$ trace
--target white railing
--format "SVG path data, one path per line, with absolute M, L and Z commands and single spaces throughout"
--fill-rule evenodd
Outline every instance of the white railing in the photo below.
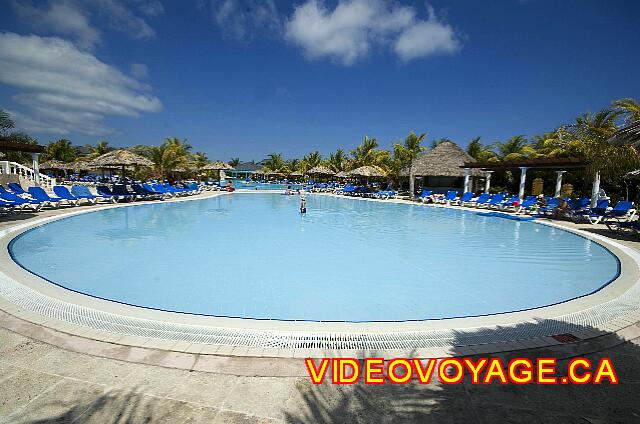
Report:
M 18 175 L 19 176 L 35 183 L 35 173 L 33 169 L 21 164 L 15 162 L 5 161 L 0 161 L 0 174 Z M 48 187 L 53 187 L 56 183 L 56 179 L 48 176 L 41 173 L 38 173 L 40 181 L 40 185 Z

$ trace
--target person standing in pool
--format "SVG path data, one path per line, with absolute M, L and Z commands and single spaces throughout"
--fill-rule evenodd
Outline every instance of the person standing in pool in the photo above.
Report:
M 306 212 L 306 200 L 305 198 L 301 196 L 300 212 L 301 214 L 305 214 Z

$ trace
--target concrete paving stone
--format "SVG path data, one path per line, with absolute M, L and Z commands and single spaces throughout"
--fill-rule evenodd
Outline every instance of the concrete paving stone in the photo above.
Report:
M 0 417 L 6 417 L 14 412 L 19 408 L 25 405 L 39 396 L 45 391 L 51 389 L 53 385 L 62 380 L 62 377 L 53 376 L 30 370 L 24 369 L 20 369 L 4 380 L 0 392 Z
M 139 369 L 139 364 L 135 364 L 126 362 L 96 357 L 91 357 L 88 361 L 78 364 L 75 372 L 70 377 L 97 384 L 102 384 L 106 386 L 119 388 L 128 387 L 125 383 L 126 379 L 134 372 Z
M 510 384 L 508 385 L 502 385 L 497 383 L 492 385 L 474 384 L 466 383 L 464 386 L 473 404 L 478 408 L 482 407 L 486 405 L 504 406 L 517 409 L 534 408 L 526 395 L 526 389 L 522 386 Z
M 283 407 L 293 393 L 295 385 L 295 378 L 259 377 L 247 377 L 240 379 L 226 399 L 223 409 L 228 409 L 236 411 L 244 411 L 260 417 L 279 418 L 283 418 Z
M 20 410 L 9 416 L 8 420 L 15 423 L 51 422 L 64 423 L 68 423 L 78 419 L 91 404 L 98 401 L 105 390 L 104 386 L 87 383 L 78 382 L 77 380 L 64 379 L 51 390 L 47 391 L 30 403 L 27 407 Z
M 25 338 L 17 344 L 15 344 L 10 348 L 0 354 L 0 359 L 1 359 L 7 362 L 14 363 L 28 364 L 33 362 L 52 351 L 53 347 L 51 345 Z
M 161 366 L 171 368 L 191 369 L 196 361 L 197 355 L 185 353 L 159 350 L 149 350 L 143 359 L 143 362 L 148 364 Z
M 180 385 L 185 378 L 191 373 L 187 370 L 175 369 L 161 367 L 141 364 L 137 364 L 128 374 L 124 376 L 121 382 L 123 386 L 131 388 L 136 391 L 160 397 L 171 396 L 176 386 Z
M 64 376 L 71 376 L 76 374 L 79 366 L 93 360 L 93 357 L 62 349 L 52 349 L 50 352 L 36 360 L 29 365 L 33 370 Z
M 262 417 L 258 417 L 251 415 L 244 414 L 240 412 L 228 411 L 220 411 L 214 418 L 212 421 L 206 421 L 215 424 L 270 424 L 283 423 L 283 420 Z
M 0 386 L 2 382 L 2 381 L 10 376 L 14 373 L 19 370 L 19 368 L 15 366 L 8 363 L 2 362 L 0 362 Z
M 478 416 L 480 423 L 489 424 L 501 423 L 502 424 L 543 424 L 543 422 L 536 411 L 524 409 L 518 409 L 500 405 L 494 405 L 490 407 L 482 406 L 476 406 L 475 411 Z
M 153 396 L 148 396 L 135 391 L 117 390 L 109 390 L 87 406 L 85 413 L 79 418 L 78 422 L 102 424 L 107 423 L 165 423 L 200 422 L 201 410 L 197 405 L 165 399 Z
M 197 403 L 210 407 L 221 408 L 235 385 L 245 377 L 239 377 L 228 375 L 208 373 L 190 372 L 172 390 L 168 395 L 171 399 L 188 401 Z
M 0 332 L 0 359 L 4 358 L 4 353 L 10 351 L 11 349 L 27 340 L 26 338 L 20 335 L 10 331 L 4 330 Z

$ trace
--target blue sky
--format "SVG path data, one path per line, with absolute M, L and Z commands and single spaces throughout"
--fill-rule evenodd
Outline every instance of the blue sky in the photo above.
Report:
M 3 11 L 0 22 L 0 108 L 8 110 L 20 127 L 44 142 L 64 137 L 79 145 L 107 138 L 112 145 L 158 144 L 167 136 L 187 138 L 196 151 L 205 151 L 211 159 L 261 159 L 272 151 L 296 158 L 316 148 L 326 155 L 338 148 L 352 149 L 367 135 L 378 138 L 384 148 L 412 131 L 429 133 L 429 139 L 448 137 L 464 146 L 476 135 L 487 143 L 521 134 L 532 136 L 570 121 L 583 112 L 598 110 L 619 97 L 640 97 L 640 32 L 637 27 L 640 5 L 639 1 L 545 1 L 541 0 L 459 1 L 301 0 L 293 2 L 262 0 L 165 1 L 159 0 L 74 0 L 24 1 L 0 0 Z

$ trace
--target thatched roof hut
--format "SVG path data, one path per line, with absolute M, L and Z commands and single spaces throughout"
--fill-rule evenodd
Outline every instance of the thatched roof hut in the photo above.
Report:
M 329 175 L 335 175 L 335 172 L 328 168 L 324 166 L 320 165 L 313 168 L 307 171 L 308 174 Z
M 465 163 L 472 162 L 476 160 L 467 153 L 455 143 L 450 141 L 444 141 L 426 153 L 419 156 L 412 162 L 411 169 L 408 169 L 403 172 L 404 177 L 410 175 L 410 171 L 413 171 L 414 176 L 419 177 L 429 176 L 430 177 L 462 177 L 465 175 L 462 167 Z M 470 169 L 470 176 L 483 176 L 482 171 L 475 169 Z
M 153 162 L 144 157 L 123 149 L 115 150 L 102 155 L 91 161 L 89 164 L 94 167 L 125 166 L 146 166 L 150 167 L 153 166 Z
M 65 162 L 52 159 L 43 163 L 40 165 L 40 169 L 66 170 L 73 170 L 73 163 Z
M 230 165 L 222 161 L 214 161 L 201 168 L 204 170 L 233 170 L 234 168 Z
M 341 178 L 346 178 L 350 176 L 350 173 L 347 171 L 341 171 L 336 174 L 336 177 Z

